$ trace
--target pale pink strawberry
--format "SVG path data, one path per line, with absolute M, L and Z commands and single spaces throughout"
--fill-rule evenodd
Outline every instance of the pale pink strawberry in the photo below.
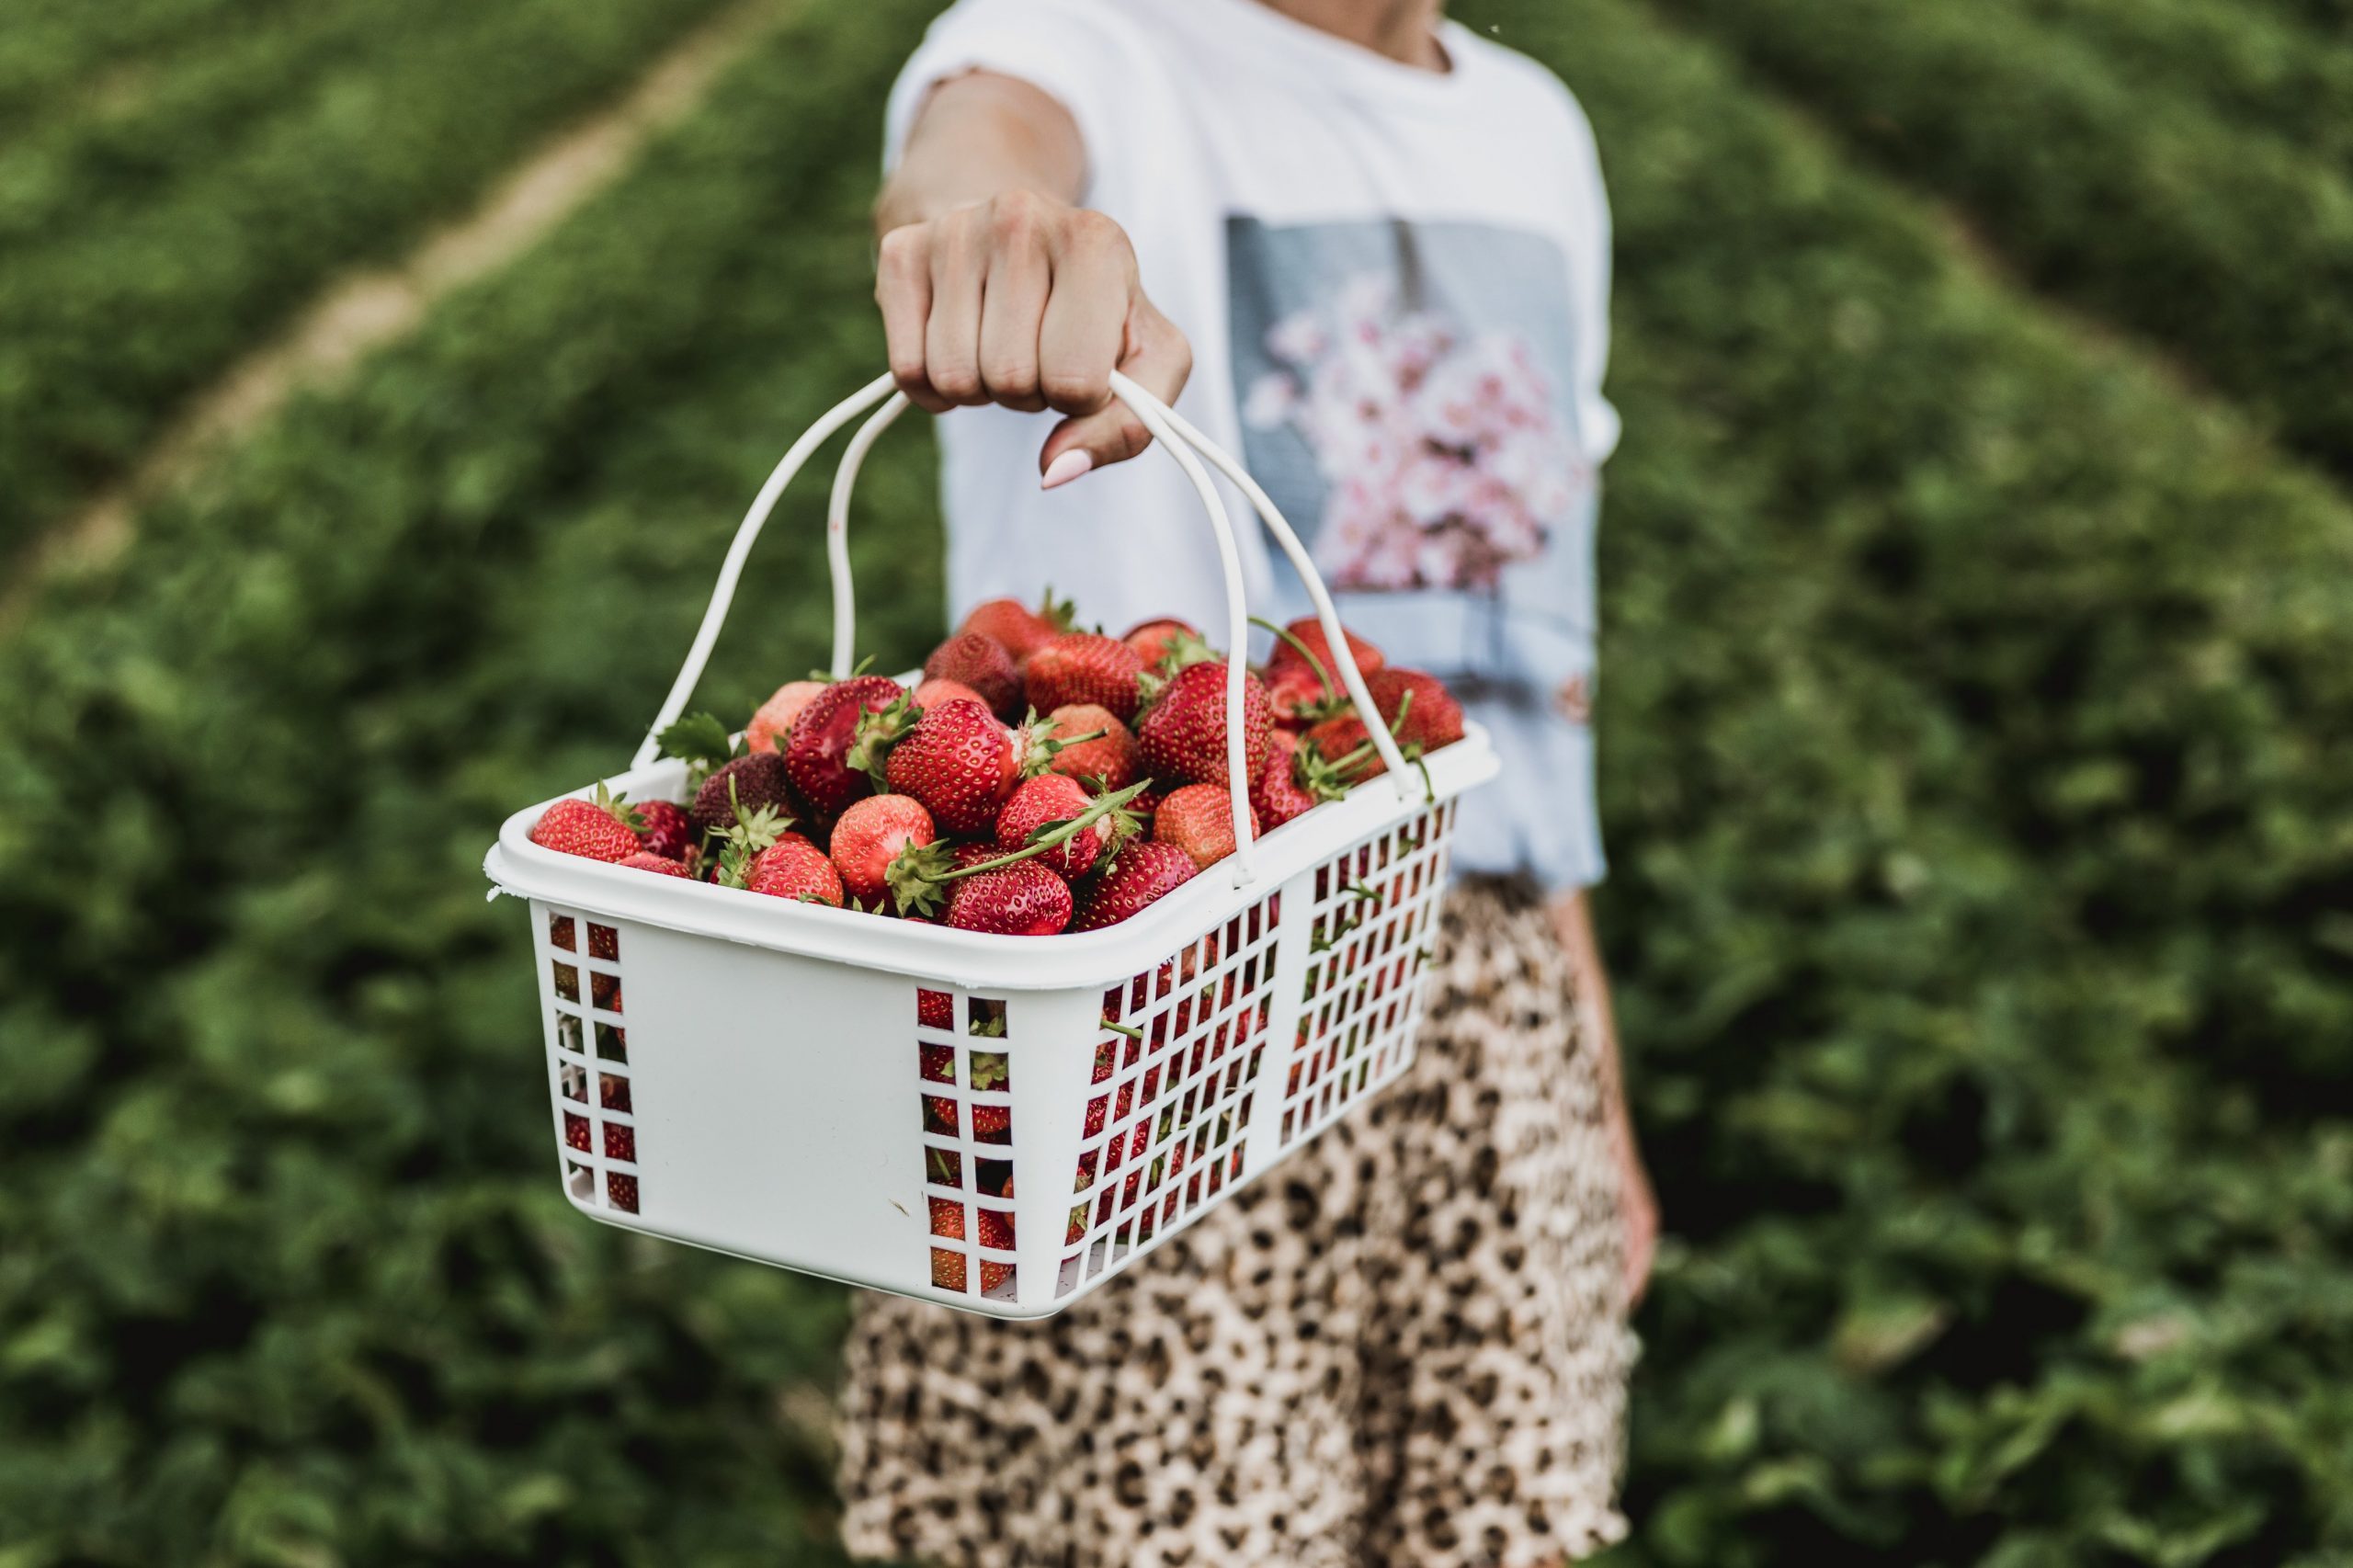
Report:
M 807 705 L 831 683 L 820 680 L 805 679 L 785 683 L 757 709 L 747 725 L 745 739 L 747 749 L 756 752 L 780 749 L 783 741 Z
M 967 700 L 989 706 L 977 691 L 959 681 L 942 678 L 926 678 L 915 688 L 912 697 L 913 706 L 919 711 L 950 700 Z
M 887 794 L 855 801 L 837 821 L 830 840 L 831 858 L 847 894 L 865 908 L 891 903 L 886 875 L 892 859 L 908 846 L 930 844 L 937 835 L 932 817 L 920 802 L 905 795 Z

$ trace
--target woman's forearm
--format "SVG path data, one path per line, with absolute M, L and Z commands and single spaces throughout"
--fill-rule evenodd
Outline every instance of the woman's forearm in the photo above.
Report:
M 1075 204 L 1086 180 L 1085 149 L 1075 125 L 1062 106 L 1037 86 L 1009 77 L 976 72 L 940 84 L 925 102 L 899 164 L 877 200 L 874 216 L 878 235 L 1010 192 L 1026 190 Z

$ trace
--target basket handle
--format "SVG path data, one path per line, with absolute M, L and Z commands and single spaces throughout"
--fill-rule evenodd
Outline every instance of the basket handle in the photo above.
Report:
M 1226 510 L 1195 450 L 1243 489 L 1297 570 L 1317 611 L 1341 679 L 1362 714 L 1377 712 L 1347 642 L 1328 593 L 1305 549 L 1268 496 L 1233 459 L 1149 392 L 1116 370 L 1110 387 L 1184 472 L 1203 506 L 1217 544 L 1228 608 L 1228 767 L 1235 841 L 1233 877 L 1237 887 L 1256 878 L 1256 836 L 1251 830 L 1246 749 L 1239 717 L 1244 699 L 1249 613 L 1238 551 Z M 762 485 L 737 530 L 686 661 L 631 763 L 643 767 L 658 755 L 658 735 L 677 719 L 704 669 L 724 622 L 748 554 L 781 494 L 817 448 L 851 420 L 881 403 L 853 437 L 836 471 L 827 509 L 827 559 L 833 596 L 834 625 L 831 673 L 838 680 L 850 670 L 855 639 L 855 595 L 847 546 L 847 509 L 855 481 L 871 447 L 910 404 L 885 373 L 824 414 L 793 444 Z M 1401 790 L 1405 765 L 1392 736 L 1378 722 L 1367 725 L 1375 745 Z

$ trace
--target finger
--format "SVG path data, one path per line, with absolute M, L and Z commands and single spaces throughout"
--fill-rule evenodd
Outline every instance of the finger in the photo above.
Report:
M 938 222 L 930 265 L 931 304 L 926 325 L 925 352 L 927 376 L 933 389 L 949 404 L 975 405 L 988 402 L 979 371 L 979 335 L 985 276 L 983 232 L 978 210 L 968 210 Z
M 884 324 L 888 364 L 900 391 L 918 406 L 937 415 L 950 405 L 933 390 L 926 371 L 926 324 L 930 307 L 931 290 L 927 226 L 914 223 L 883 234 L 878 248 L 876 299 Z
M 1127 405 L 1114 399 L 1097 411 L 1063 421 L 1049 437 L 1040 456 L 1045 487 L 1053 488 L 1094 469 L 1131 459 L 1150 446 L 1150 433 Z M 1165 403 L 1173 403 L 1188 381 L 1191 368 L 1191 350 L 1182 333 L 1138 293 L 1130 303 L 1126 349 L 1120 369 Z
M 1066 415 L 1086 415 L 1102 410 L 1110 401 L 1108 373 L 1124 354 L 1128 313 L 1135 291 L 1133 260 L 1123 236 L 1113 226 L 1075 227 L 1053 257 L 1052 289 L 1040 335 L 1040 388 L 1049 405 Z
M 1040 392 L 1040 347 L 1041 322 L 1048 308 L 1051 273 L 1036 208 L 1029 202 L 1001 202 L 992 219 L 993 251 L 981 308 L 978 361 L 983 389 L 992 402 L 1026 412 L 1039 412 L 1047 405 Z

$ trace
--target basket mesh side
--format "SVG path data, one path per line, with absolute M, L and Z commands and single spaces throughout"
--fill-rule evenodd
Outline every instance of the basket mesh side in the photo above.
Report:
M 550 1061 L 565 1186 L 577 1203 L 628 1213 L 638 1213 L 642 1198 L 624 1013 L 620 937 L 617 928 L 552 907 L 546 912 L 548 943 L 545 995 L 553 1016 L 554 1046 Z
M 1138 1253 L 1216 1197 L 1242 1172 L 1250 1090 L 1257 1075 L 1270 1018 L 1280 894 L 1262 900 L 1103 997 L 1105 1035 L 1098 1044 L 1074 1185 L 1055 1293 L 1063 1297 Z
M 1006 1301 L 1016 1300 L 1012 1085 L 1006 1046 L 1007 1016 L 1005 1000 L 922 988 L 915 993 L 915 1045 L 929 1234 L 931 1283 L 938 1289 Z
M 1407 1066 L 1438 913 L 1445 884 L 1447 854 L 1457 802 L 1449 801 L 1335 858 L 1314 871 L 1305 995 L 1279 1127 L 1279 1146 L 1287 1150 L 1320 1130 Z

